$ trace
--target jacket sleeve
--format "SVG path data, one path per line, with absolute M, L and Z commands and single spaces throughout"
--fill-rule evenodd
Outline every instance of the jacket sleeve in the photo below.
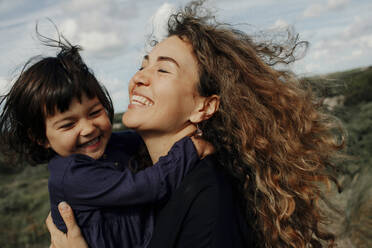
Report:
M 158 163 L 153 166 L 138 172 L 134 173 L 127 168 L 121 171 L 115 169 L 111 162 L 100 162 L 83 155 L 73 155 L 69 165 L 65 167 L 62 180 L 62 187 L 65 200 L 73 206 L 73 208 L 82 210 L 102 207 L 107 206 L 126 206 L 149 203 L 162 200 L 174 191 L 180 184 L 183 178 L 189 171 L 193 169 L 198 159 L 197 153 L 192 143 L 191 139 L 181 142 L 177 142 L 172 148 L 167 156 L 160 158 Z
M 138 149 L 143 142 L 142 139 L 138 133 L 132 130 L 124 130 L 126 131 L 113 132 L 110 139 L 111 142 L 120 147 L 125 153 L 129 155 L 129 156 L 134 154 Z

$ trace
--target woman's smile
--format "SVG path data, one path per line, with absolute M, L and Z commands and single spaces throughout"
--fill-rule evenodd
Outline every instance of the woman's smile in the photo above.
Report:
M 154 103 L 151 99 L 142 95 L 134 94 L 133 94 L 130 100 L 130 105 L 133 105 L 144 107 L 151 107 Z M 132 106 L 128 106 L 130 107 Z

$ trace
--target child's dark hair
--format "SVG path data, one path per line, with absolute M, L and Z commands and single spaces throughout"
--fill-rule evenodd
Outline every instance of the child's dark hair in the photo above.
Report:
M 80 101 L 84 93 L 89 99 L 97 97 L 107 112 L 109 118 L 112 123 L 114 112 L 113 105 L 110 97 L 105 87 L 98 82 L 93 73 L 86 65 L 79 54 L 81 47 L 72 45 L 62 36 L 57 40 L 53 40 L 41 35 L 37 32 L 38 36 L 44 45 L 60 49 L 59 53 L 54 57 L 36 57 L 32 58 L 26 63 L 11 89 L 8 93 L 1 98 L 0 105 L 2 108 L 0 124 L 0 133 L 1 143 L 10 151 L 14 151 L 19 154 L 31 164 L 35 164 L 47 162 L 55 153 L 49 149 L 44 148 L 46 137 L 46 132 L 45 121 L 47 116 L 54 115 L 56 110 L 63 112 L 68 110 L 70 103 L 75 97 Z

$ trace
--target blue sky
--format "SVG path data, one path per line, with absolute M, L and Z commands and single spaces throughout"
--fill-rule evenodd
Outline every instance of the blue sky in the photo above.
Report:
M 136 71 L 144 54 L 146 37 L 155 28 L 155 33 L 160 36 L 164 33 L 161 28 L 168 12 L 188 2 L 184 0 L 163 1 L 159 0 L 0 0 L 0 93 L 5 93 L 11 85 L 12 79 L 17 76 L 23 64 L 31 57 L 37 55 L 54 55 L 57 51 L 42 46 L 35 36 L 35 23 L 39 21 L 39 29 L 42 34 L 52 37 L 56 34 L 48 18 L 52 19 L 63 35 L 74 44 L 80 44 L 84 49 L 82 55 L 88 65 L 95 73 L 97 77 L 108 89 L 112 96 L 116 111 L 120 112 L 126 110 L 128 102 L 127 87 L 130 78 Z M 311 43 L 306 56 L 290 68 L 300 75 L 321 74 L 372 65 L 372 0 L 366 0 L 210 0 L 206 5 L 214 9 L 219 20 L 233 24 L 238 24 L 237 28 L 253 34 L 261 30 L 269 32 L 291 26 L 300 34 L 300 38 Z

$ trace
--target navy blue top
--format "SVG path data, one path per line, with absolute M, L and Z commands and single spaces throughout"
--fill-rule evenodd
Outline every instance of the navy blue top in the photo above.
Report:
M 233 188 L 233 179 L 213 155 L 210 155 L 199 161 L 197 166 L 189 174 L 185 176 L 180 186 L 172 195 L 165 205 L 160 205 L 156 215 L 155 227 L 149 247 L 152 248 L 238 248 L 259 247 L 256 240 L 255 233 L 244 216 L 243 211 L 239 206 L 237 192 Z
M 131 172 L 128 167 L 129 158 L 142 142 L 140 138 L 135 132 L 127 131 L 119 133 L 113 133 L 108 144 L 104 155 L 100 159 L 95 160 L 86 155 L 76 154 L 67 157 L 55 156 L 48 164 L 50 175 L 48 184 L 51 204 L 51 214 L 54 222 L 59 229 L 66 232 L 66 227 L 58 211 L 57 205 L 62 201 L 68 202 L 74 211 L 76 219 L 89 246 L 102 248 L 117 247 L 147 247 L 154 229 L 154 203 L 166 199 L 180 184 L 184 176 L 195 167 L 199 159 L 193 143 L 189 137 L 184 138 L 174 144 L 167 156 L 161 157 L 155 165 L 135 173 Z

